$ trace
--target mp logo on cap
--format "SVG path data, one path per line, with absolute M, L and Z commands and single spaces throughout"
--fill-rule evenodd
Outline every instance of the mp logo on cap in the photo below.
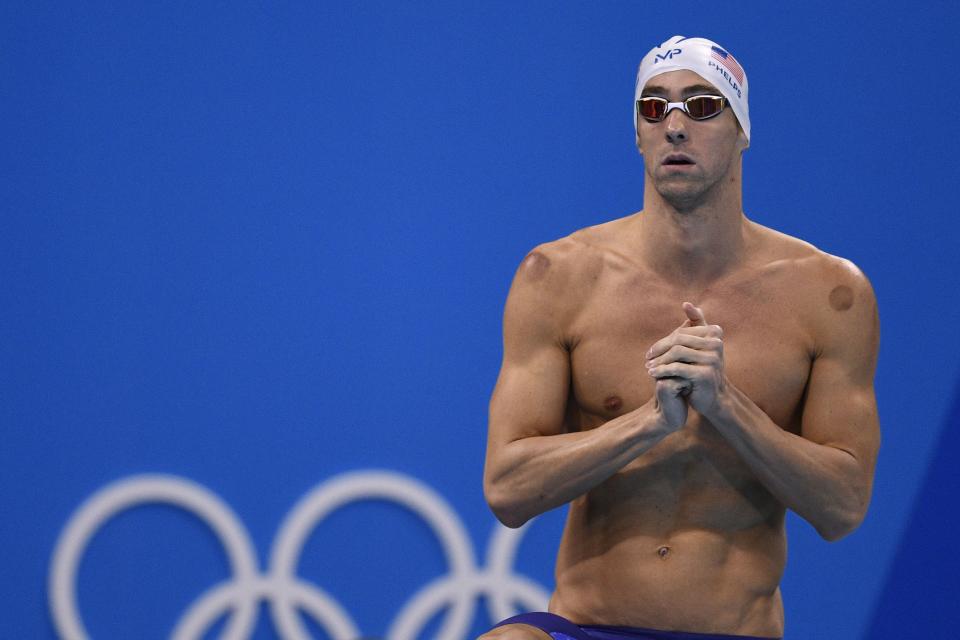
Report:
M 682 53 L 682 49 L 678 48 L 671 50 L 664 54 L 656 54 L 654 62 L 655 64 L 662 60 L 672 59 L 673 56 Z

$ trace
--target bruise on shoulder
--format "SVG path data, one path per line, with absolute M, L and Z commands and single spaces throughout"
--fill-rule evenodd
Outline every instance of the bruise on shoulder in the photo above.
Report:
M 527 255 L 523 261 L 521 267 L 521 273 L 527 278 L 534 281 L 542 279 L 549 269 L 551 261 L 545 254 L 538 250 L 534 250 Z
M 829 294 L 828 299 L 831 308 L 838 312 L 847 311 L 853 306 L 854 300 L 853 290 L 847 285 L 841 284 L 832 288 Z
M 858 297 L 859 286 L 858 282 L 865 278 L 860 270 L 850 261 L 843 259 L 839 259 L 832 262 L 830 273 L 826 275 L 827 282 L 833 282 L 828 295 L 828 302 L 831 309 L 837 312 L 844 312 L 853 308 Z

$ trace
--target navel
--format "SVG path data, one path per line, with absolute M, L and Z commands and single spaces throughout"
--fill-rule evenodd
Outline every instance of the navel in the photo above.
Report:
M 671 552 L 671 547 L 664 545 L 658 548 L 657 553 L 661 560 L 665 560 Z
M 832 289 L 829 295 L 829 302 L 831 307 L 837 311 L 845 311 L 851 308 L 853 304 L 853 293 L 851 288 L 845 285 L 838 285 Z
M 604 400 L 604 406 L 607 411 L 616 411 L 621 408 L 623 403 L 621 398 L 615 395 L 611 395 Z

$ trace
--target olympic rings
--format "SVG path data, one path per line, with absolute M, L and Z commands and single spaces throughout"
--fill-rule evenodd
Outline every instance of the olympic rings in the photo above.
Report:
M 362 636 L 354 619 L 329 593 L 295 575 L 300 556 L 311 531 L 332 512 L 353 501 L 382 500 L 398 503 L 422 518 L 438 538 L 450 571 L 414 593 L 397 615 L 387 633 L 387 640 L 414 640 L 429 620 L 446 607 L 447 613 L 436 636 L 444 640 L 465 639 L 474 615 L 477 599 L 485 596 L 490 619 L 495 621 L 517 614 L 516 603 L 528 609 L 546 609 L 548 594 L 540 584 L 511 571 L 519 543 L 529 524 L 516 530 L 496 525 L 486 552 L 486 567 L 478 567 L 468 533 L 448 503 L 428 486 L 408 476 L 388 471 L 366 470 L 339 475 L 317 486 L 298 502 L 284 520 L 273 541 L 267 573 L 261 575 L 251 537 L 235 513 L 215 493 L 192 481 L 172 475 L 138 475 L 119 480 L 97 491 L 78 508 L 62 531 L 54 550 L 48 584 L 51 613 L 57 633 L 66 640 L 88 640 L 77 604 L 76 581 L 80 561 L 91 539 L 104 524 L 119 513 L 142 504 L 164 503 L 186 510 L 207 524 L 225 548 L 232 573 L 230 580 L 213 586 L 195 600 L 173 628 L 172 640 L 193 640 L 202 637 L 219 618 L 231 613 L 222 637 L 234 640 L 249 638 L 256 625 L 260 601 L 267 601 L 276 630 L 284 640 L 307 640 L 310 636 L 296 611 L 306 612 L 333 640 L 353 640 Z

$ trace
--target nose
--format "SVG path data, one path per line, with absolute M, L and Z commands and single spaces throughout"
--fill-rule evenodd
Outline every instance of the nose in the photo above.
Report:
M 686 117 L 679 108 L 673 108 L 667 115 L 665 119 L 667 140 L 672 144 L 678 144 L 688 139 L 688 134 L 686 130 Z

